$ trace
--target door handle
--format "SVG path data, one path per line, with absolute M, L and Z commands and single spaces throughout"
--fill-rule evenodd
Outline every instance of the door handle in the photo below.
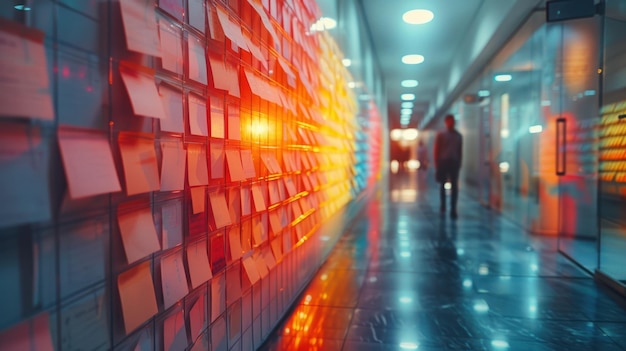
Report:
M 566 174 L 566 119 L 561 117 L 556 120 L 556 153 L 555 168 L 557 176 L 562 176 Z

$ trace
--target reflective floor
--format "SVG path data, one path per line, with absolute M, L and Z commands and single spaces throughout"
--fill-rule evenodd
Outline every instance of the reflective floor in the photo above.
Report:
M 416 186 L 414 175 L 393 175 L 389 187 L 372 200 L 344 235 L 294 307 L 293 311 L 272 334 L 261 350 L 568 350 L 626 350 L 626 302 L 595 282 L 591 276 L 557 253 L 556 240 L 528 235 L 521 229 L 462 195 L 456 221 L 439 214 L 438 194 L 434 186 Z

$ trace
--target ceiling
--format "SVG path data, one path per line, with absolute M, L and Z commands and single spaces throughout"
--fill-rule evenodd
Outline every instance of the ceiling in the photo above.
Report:
M 400 127 L 400 94 L 405 93 L 414 93 L 416 97 L 409 127 L 424 127 L 444 113 L 451 103 L 467 84 L 473 79 L 534 8 L 542 4 L 539 0 L 360 0 L 364 15 L 364 19 L 372 37 L 373 48 L 381 69 L 387 95 L 389 123 L 390 128 Z M 403 13 L 413 9 L 428 9 L 434 13 L 434 18 L 431 22 L 421 25 L 406 24 L 402 19 Z M 402 64 L 401 57 L 408 54 L 419 54 L 424 56 L 424 62 L 416 65 Z M 402 88 L 401 81 L 407 79 L 416 79 L 420 84 L 413 88 Z

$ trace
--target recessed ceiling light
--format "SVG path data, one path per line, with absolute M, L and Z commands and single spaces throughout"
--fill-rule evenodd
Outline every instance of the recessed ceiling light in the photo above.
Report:
M 414 107 L 414 103 L 409 101 L 405 101 L 407 102 L 402 102 L 401 107 L 404 108 L 412 108 Z
M 358 85 L 354 82 L 349 82 L 348 85 L 349 88 L 354 88 Z
M 402 87 L 406 87 L 411 88 L 409 87 L 414 87 L 418 86 L 418 81 L 416 80 L 403 80 L 401 83 L 401 85 Z
M 494 77 L 495 81 L 502 82 L 508 81 L 512 80 L 512 76 L 508 74 L 500 74 L 502 75 L 497 75 Z
M 16 5 L 13 7 L 17 10 L 26 11 L 30 11 L 31 9 L 31 8 L 25 5 Z
M 417 9 L 408 11 L 403 14 L 402 18 L 406 23 L 411 24 L 424 24 L 429 22 L 433 20 L 434 16 L 433 12 L 428 10 L 422 9 Z
M 406 93 L 401 95 L 401 100 L 410 101 L 415 99 L 415 94 L 410 93 Z
M 479 90 L 478 92 L 478 96 L 481 97 L 486 97 L 490 96 L 490 94 L 489 90 Z
M 409 54 L 411 55 L 406 55 L 402 57 L 402 62 L 405 64 L 419 64 L 424 62 L 424 56 L 417 54 Z
M 412 109 L 405 108 L 407 109 L 402 109 L 401 112 L 403 115 L 410 115 L 412 113 Z
M 347 58 L 343 58 L 345 59 L 342 59 L 342 64 L 346 67 L 352 66 L 351 65 L 351 60 Z

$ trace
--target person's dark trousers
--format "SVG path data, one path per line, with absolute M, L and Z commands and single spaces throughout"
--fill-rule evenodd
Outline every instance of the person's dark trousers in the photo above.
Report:
M 458 185 L 459 167 L 458 161 L 454 160 L 442 160 L 438 163 L 440 168 L 438 171 L 440 179 L 440 203 L 442 212 L 444 212 L 446 208 L 446 195 L 445 184 L 447 180 L 451 182 L 451 214 L 454 218 L 457 213 Z

